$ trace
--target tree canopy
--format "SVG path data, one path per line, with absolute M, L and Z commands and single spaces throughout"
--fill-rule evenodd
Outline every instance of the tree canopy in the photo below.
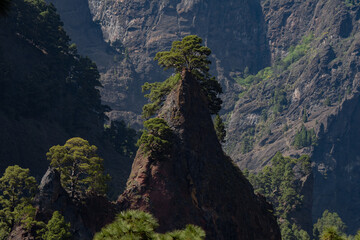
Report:
M 221 86 L 215 78 L 210 76 L 209 69 L 210 61 L 208 58 L 212 51 L 207 47 L 202 45 L 202 39 L 195 35 L 190 35 L 185 37 L 180 41 L 174 41 L 172 44 L 172 48 L 168 51 L 158 52 L 154 59 L 157 60 L 160 66 L 164 67 L 165 70 L 171 68 L 175 70 L 175 75 L 171 77 L 163 83 L 145 83 L 143 87 L 143 91 L 150 90 L 150 94 L 144 95 L 152 102 L 144 106 L 143 111 L 143 117 L 148 118 L 155 114 L 160 107 L 166 96 L 174 87 L 180 78 L 180 73 L 184 70 L 190 71 L 195 79 L 200 83 L 202 91 L 207 98 L 208 102 L 208 106 L 211 114 L 216 114 L 221 108 L 222 100 L 218 97 L 222 92 Z
M 50 161 L 50 165 L 59 171 L 61 175 L 61 182 L 64 189 L 71 193 L 71 197 L 80 197 L 91 194 L 105 194 L 107 186 L 106 183 L 109 179 L 109 176 L 104 173 L 103 159 L 98 156 L 96 152 L 98 147 L 89 144 L 89 142 L 79 137 L 69 139 L 63 146 L 58 145 L 51 147 L 47 155 L 48 160 Z
M 218 114 L 217 114 L 214 120 L 214 129 L 215 127 L 216 134 L 220 143 L 224 143 L 225 141 L 226 133 L 224 124 L 222 120 Z
M 336 229 L 339 234 L 340 232 L 340 234 L 344 232 L 346 228 L 346 226 L 340 217 L 336 212 L 330 212 L 327 210 L 325 210 L 322 215 L 314 225 L 313 230 L 313 234 L 315 238 L 315 239 L 319 239 L 321 234 L 327 229 L 331 228 L 332 229 Z M 331 230 L 331 232 L 335 232 L 333 231 Z
M 170 149 L 171 149 L 172 131 L 164 119 L 158 118 L 154 118 L 148 120 L 144 122 L 144 128 L 143 133 L 138 142 L 138 144 L 141 148 L 146 154 L 150 154 L 149 156 L 154 159 L 159 159 L 163 158 Z
M 24 169 L 16 165 L 14 166 L 9 166 L 5 171 L 4 175 L 0 179 L 0 207 L 0 239 L 6 239 L 12 228 L 17 224 L 21 222 L 26 228 L 30 228 L 35 222 L 34 218 L 35 216 L 35 208 L 30 204 L 37 190 L 37 185 L 34 177 L 30 176 L 29 169 Z
M 42 237 L 45 240 L 60 240 L 58 239 L 65 240 L 70 240 L 72 235 L 70 231 L 70 223 L 66 223 L 64 217 L 57 211 L 55 211 L 52 216 L 52 217 L 48 222 L 45 229 L 45 232 Z
M 163 234 L 157 233 L 156 234 L 155 230 L 159 225 L 156 219 L 149 213 L 144 212 L 137 210 L 127 210 L 129 211 L 122 212 L 118 214 L 114 222 L 110 224 L 103 228 L 100 232 L 95 235 L 94 240 L 112 240 L 114 239 L 149 240 L 205 240 L 205 232 L 199 227 L 192 225 L 187 225 L 184 230 L 177 230 Z

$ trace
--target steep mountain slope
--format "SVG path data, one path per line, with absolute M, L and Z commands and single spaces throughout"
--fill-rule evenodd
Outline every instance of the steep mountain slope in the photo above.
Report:
M 93 144 L 99 146 L 100 154 L 105 160 L 105 164 L 109 166 L 113 163 L 119 163 L 122 167 L 107 168 L 114 172 L 116 184 L 125 184 L 127 172 L 130 168 L 130 160 L 123 157 L 112 148 L 104 136 L 105 107 L 101 103 L 98 87 L 100 87 L 99 76 L 96 66 L 90 59 L 80 56 L 77 52 L 75 47 L 69 43 L 69 39 L 64 30 L 59 16 L 52 5 L 48 5 L 43 1 L 30 1 L 14 0 L 8 17 L 0 19 L 0 38 L 1 42 L 0 51 L 0 81 L 1 85 L 0 94 L 0 122 L 2 126 L 0 133 L 0 173 L 8 166 L 17 164 L 25 168 L 30 168 L 33 175 L 40 179 L 45 172 L 49 163 L 46 159 L 46 153 L 51 146 L 64 143 L 67 139 L 76 136 L 80 136 L 87 139 Z
M 172 148 L 168 156 L 164 158 L 152 158 L 151 153 L 145 153 L 141 146 L 134 161 L 131 174 L 128 181 L 126 190 L 118 199 L 119 204 L 124 208 L 132 208 L 151 211 L 159 220 L 162 232 L 182 227 L 189 223 L 200 225 L 206 230 L 208 239 L 280 239 L 280 233 L 275 218 L 271 213 L 272 208 L 263 197 L 254 195 L 252 187 L 242 174 L 227 156 L 223 152 L 216 136 L 208 109 L 205 96 L 203 95 L 197 82 L 188 71 L 183 71 L 182 78 L 178 84 L 168 96 L 158 116 L 164 119 L 173 131 Z
M 273 62 L 273 66 L 255 77 L 252 83 L 244 87 L 245 91 L 241 95 L 230 118 L 228 129 L 227 152 L 243 168 L 258 170 L 267 164 L 270 158 L 279 150 L 285 155 L 296 156 L 306 153 L 312 155 L 314 171 L 314 185 L 308 191 L 313 191 L 312 198 L 313 203 L 312 212 L 313 220 L 317 219 L 326 208 L 336 211 L 349 226 L 350 232 L 354 232 L 360 225 L 359 219 L 356 213 L 359 209 L 358 186 L 354 183 L 359 181 L 357 171 L 358 141 L 354 134 L 358 133 L 358 127 L 353 124 L 358 120 L 357 111 L 359 99 L 359 16 L 360 10 L 358 6 L 347 6 L 344 1 L 336 0 L 324 1 L 320 0 L 306 1 L 270 1 L 262 2 L 268 29 L 268 35 Z M 291 44 L 298 47 L 290 48 Z

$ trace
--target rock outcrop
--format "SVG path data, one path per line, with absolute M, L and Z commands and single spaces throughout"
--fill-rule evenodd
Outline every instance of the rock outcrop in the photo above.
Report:
M 37 209 L 37 219 L 46 222 L 50 219 L 54 211 L 59 211 L 64 216 L 65 220 L 71 224 L 71 228 L 74 239 L 83 240 L 90 240 L 96 232 L 100 231 L 102 227 L 114 220 L 117 209 L 118 208 L 105 197 L 98 196 L 82 199 L 81 201 L 70 198 L 67 192 L 62 188 L 60 180 L 60 174 L 55 170 L 49 168 L 42 180 L 39 187 L 39 192 L 35 199 L 35 206 Z
M 218 141 L 206 103 L 206 99 L 202 93 L 199 85 L 189 72 L 184 71 L 180 82 L 168 96 L 158 116 L 164 119 L 172 129 L 174 134 L 171 153 L 168 157 L 162 160 L 149 158 L 150 154 L 144 154 L 141 147 L 135 159 L 125 192 L 119 197 L 118 201 L 122 208 L 131 208 L 149 211 L 160 221 L 160 231 L 166 231 L 183 228 L 187 223 L 195 224 L 204 228 L 208 239 L 280 239 L 280 233 L 275 218 L 272 214 L 272 207 L 260 196 L 255 195 L 250 184 L 234 164 L 231 159 L 224 154 Z

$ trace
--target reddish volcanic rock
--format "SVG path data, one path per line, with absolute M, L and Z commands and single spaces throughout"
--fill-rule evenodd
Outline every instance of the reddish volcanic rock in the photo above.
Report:
M 160 223 L 160 231 L 167 231 L 182 228 L 189 223 L 198 225 L 205 229 L 208 239 L 281 239 L 279 229 L 275 218 L 272 214 L 272 207 L 261 197 L 254 194 L 252 187 L 229 157 L 224 154 L 216 136 L 211 118 L 207 106 L 206 98 L 202 93 L 199 85 L 189 72 L 184 72 L 182 78 L 179 83 L 167 98 L 158 116 L 164 119 L 172 129 L 174 134 L 173 144 L 170 155 L 161 160 L 149 158 L 149 154 L 144 154 L 139 150 L 134 161 L 125 192 L 119 197 L 118 202 L 123 208 L 140 209 L 153 213 Z

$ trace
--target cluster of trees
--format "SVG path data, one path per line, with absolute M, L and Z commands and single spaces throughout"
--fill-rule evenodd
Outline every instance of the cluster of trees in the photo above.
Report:
M 51 147 L 48 153 L 46 154 L 51 166 L 59 172 L 61 177 L 61 183 L 64 189 L 67 190 L 72 198 L 82 198 L 91 195 L 105 195 L 107 188 L 107 182 L 110 178 L 109 174 L 104 174 L 103 159 L 98 156 L 96 152 L 98 147 L 89 144 L 89 142 L 79 137 L 69 139 L 63 146 L 58 145 Z
M 136 153 L 137 149 L 136 144 L 138 136 L 137 132 L 133 129 L 130 127 L 126 125 L 125 121 L 121 120 L 120 121 L 114 120 L 109 123 L 110 124 L 105 124 L 104 131 L 105 138 L 109 140 L 113 147 L 116 151 L 124 156 L 130 157 L 134 157 Z
M 202 39 L 195 35 L 190 35 L 185 37 L 180 41 L 173 41 L 171 51 L 158 52 L 155 57 L 159 64 L 161 66 L 165 68 L 165 70 L 171 68 L 175 71 L 174 75 L 162 83 L 145 83 L 143 87 L 143 91 L 150 90 L 150 93 L 145 95 L 152 102 L 144 106 L 143 111 L 143 117 L 148 118 L 155 114 L 162 104 L 165 99 L 166 95 L 170 92 L 180 79 L 180 75 L 183 70 L 190 71 L 195 79 L 200 83 L 202 91 L 207 98 L 208 102 L 208 106 L 211 114 L 217 114 L 221 108 L 222 101 L 219 96 L 222 92 L 221 86 L 215 78 L 210 76 L 209 69 L 210 61 L 207 57 L 211 54 L 211 50 L 208 47 L 202 46 Z
M 6 239 L 11 230 L 17 225 L 21 225 L 39 239 L 47 240 L 64 239 L 70 239 L 71 235 L 70 230 L 70 224 L 66 223 L 63 216 L 59 212 L 55 211 L 47 224 L 41 221 L 36 221 L 36 210 L 33 205 L 33 199 L 38 190 L 38 186 L 34 177 L 30 176 L 29 169 L 24 169 L 16 165 L 7 168 L 4 174 L 0 179 L 0 239 Z M 50 166 L 59 171 L 61 178 L 61 185 L 69 194 L 74 199 L 81 199 L 90 195 L 104 195 L 106 192 L 106 183 L 110 176 L 104 174 L 103 160 L 96 153 L 97 148 L 93 145 L 91 145 L 85 140 L 77 137 L 70 139 L 62 146 L 58 145 L 51 148 L 47 154 Z
M 202 39 L 195 35 L 190 35 L 185 37 L 180 41 L 173 41 L 171 50 L 157 53 L 154 59 L 166 70 L 171 68 L 175 71 L 173 75 L 163 82 L 150 83 L 146 82 L 142 87 L 143 92 L 150 91 L 145 96 L 150 102 L 143 107 L 143 118 L 148 119 L 155 115 L 162 106 L 167 96 L 174 88 L 180 80 L 182 71 L 189 71 L 192 75 L 199 83 L 202 91 L 207 98 L 208 102 L 208 107 L 211 114 L 217 114 L 221 108 L 222 101 L 219 96 L 222 92 L 222 88 L 215 78 L 210 76 L 209 69 L 210 62 L 208 58 L 212 51 L 208 47 L 202 46 Z M 161 157 L 171 146 L 171 130 L 165 121 L 159 118 L 156 118 L 145 121 L 144 125 L 145 129 L 138 142 L 138 146 L 141 146 L 145 153 L 150 153 L 156 157 Z M 214 127 L 218 138 L 220 142 L 224 142 L 226 133 L 224 125 L 219 115 L 214 118 Z
M 171 149 L 172 145 L 172 140 L 173 134 L 171 129 L 165 120 L 160 118 L 153 118 L 144 122 L 144 126 L 145 128 L 142 135 L 138 141 L 138 145 L 146 155 L 148 153 L 150 158 L 159 160 L 164 159 Z
M 36 210 L 33 204 L 34 197 L 38 190 L 38 187 L 34 177 L 30 176 L 28 169 L 24 169 L 16 165 L 7 168 L 4 174 L 0 179 L 0 239 L 6 239 L 15 226 L 21 226 L 27 231 L 31 232 L 36 239 L 43 240 L 70 240 L 72 235 L 70 225 L 58 211 L 53 212 L 52 218 L 46 223 L 36 220 Z M 90 195 L 104 195 L 106 191 L 106 182 L 110 177 L 104 173 L 103 161 L 96 153 L 96 147 L 89 144 L 86 140 L 79 138 L 71 138 L 62 146 L 58 145 L 51 148 L 47 154 L 51 166 L 60 172 L 62 186 L 75 201 L 80 200 Z M 152 215 L 148 213 L 135 210 L 131 210 L 119 213 L 115 221 L 102 229 L 102 231 L 95 235 L 94 240 L 119 239 L 167 240 L 201 240 L 205 239 L 205 232 L 199 227 L 192 225 L 188 225 L 184 230 L 178 230 L 163 234 L 157 233 L 154 230 L 159 226 L 156 219 Z M 145 125 L 161 126 L 164 120 L 155 118 L 150 120 L 156 121 Z M 167 130 L 156 128 L 158 132 L 167 131 Z
M 94 240 L 105 240 L 124 239 L 159 240 L 205 240 L 205 233 L 200 227 L 192 225 L 187 225 L 185 229 L 181 230 L 177 230 L 163 234 L 154 232 L 159 225 L 156 219 L 149 213 L 144 212 L 137 210 L 127 210 L 129 211 L 122 212 L 118 214 L 115 221 L 102 229 L 101 231 L 95 235 Z
M 244 174 L 253 186 L 255 192 L 264 195 L 268 201 L 270 201 L 273 205 L 275 210 L 275 214 L 278 218 L 282 234 L 283 239 L 287 240 L 300 239 L 306 239 L 307 233 L 301 229 L 289 218 L 289 214 L 300 206 L 302 202 L 303 196 L 299 194 L 301 186 L 295 177 L 295 174 L 302 176 L 308 175 L 311 171 L 310 158 L 306 154 L 297 159 L 285 157 L 279 152 L 271 159 L 271 166 L 266 166 L 263 170 L 256 174 L 251 173 L 245 169 Z
M 327 210 L 325 210 L 322 215 L 314 225 L 313 228 L 313 238 L 316 240 L 360 240 L 360 229 L 355 236 L 351 235 L 347 235 L 346 236 L 345 231 L 347 227 L 338 214 L 334 212 L 330 212 Z
M 41 0 L 11 0 L 11 10 L 6 18 L 6 23 L 2 23 L 1 28 L 5 36 L 17 36 L 15 44 L 24 48 L 24 52 L 29 52 L 34 56 L 31 60 L 16 52 L 11 52 L 7 49 L 0 49 L 0 82 L 3 87 L 0 90 L 0 111 L 5 112 L 8 116 L 17 118 L 22 117 L 50 118 L 58 123 L 71 133 L 76 133 L 80 129 L 90 129 L 95 126 L 101 128 L 106 117 L 104 113 L 108 108 L 101 104 L 100 94 L 98 88 L 102 86 L 99 81 L 100 76 L 96 66 L 89 58 L 80 56 L 77 52 L 75 44 L 70 44 L 70 39 L 64 31 L 62 22 L 53 5 Z M 14 40 L 9 37 L 9 41 Z M 10 59 L 10 55 L 15 56 Z
M 360 230 L 355 236 L 345 235 L 346 226 L 337 213 L 325 210 L 322 215 L 313 226 L 313 233 L 309 234 L 298 226 L 290 216 L 291 212 L 295 210 L 302 204 L 303 197 L 300 193 L 300 184 L 295 176 L 299 177 L 307 175 L 311 173 L 310 156 L 304 155 L 297 159 L 282 156 L 281 153 L 277 153 L 271 161 L 272 164 L 256 174 L 251 173 L 245 168 L 244 174 L 252 184 L 255 192 L 263 195 L 273 204 L 275 212 L 273 213 L 277 216 L 283 240 L 308 240 L 312 239 L 317 240 L 360 240 Z
M 47 224 L 41 221 L 37 221 L 35 218 L 36 210 L 32 204 L 33 199 L 38 189 L 38 187 L 34 177 L 30 176 L 29 169 L 24 169 L 16 165 L 14 166 L 9 166 L 6 170 L 4 174 L 0 179 L 0 239 L 6 239 L 11 231 L 16 226 L 21 225 L 26 230 L 33 233 L 36 239 L 45 240 L 50 240 L 61 239 L 66 240 L 71 239 L 70 224 L 66 223 L 63 216 L 59 212 L 55 211 Z
M 296 133 L 294 139 L 293 146 L 297 149 L 303 148 L 304 147 L 308 147 L 314 145 L 316 145 L 317 141 L 317 137 L 315 133 L 314 129 L 312 129 L 308 130 L 303 123 L 301 127 Z

